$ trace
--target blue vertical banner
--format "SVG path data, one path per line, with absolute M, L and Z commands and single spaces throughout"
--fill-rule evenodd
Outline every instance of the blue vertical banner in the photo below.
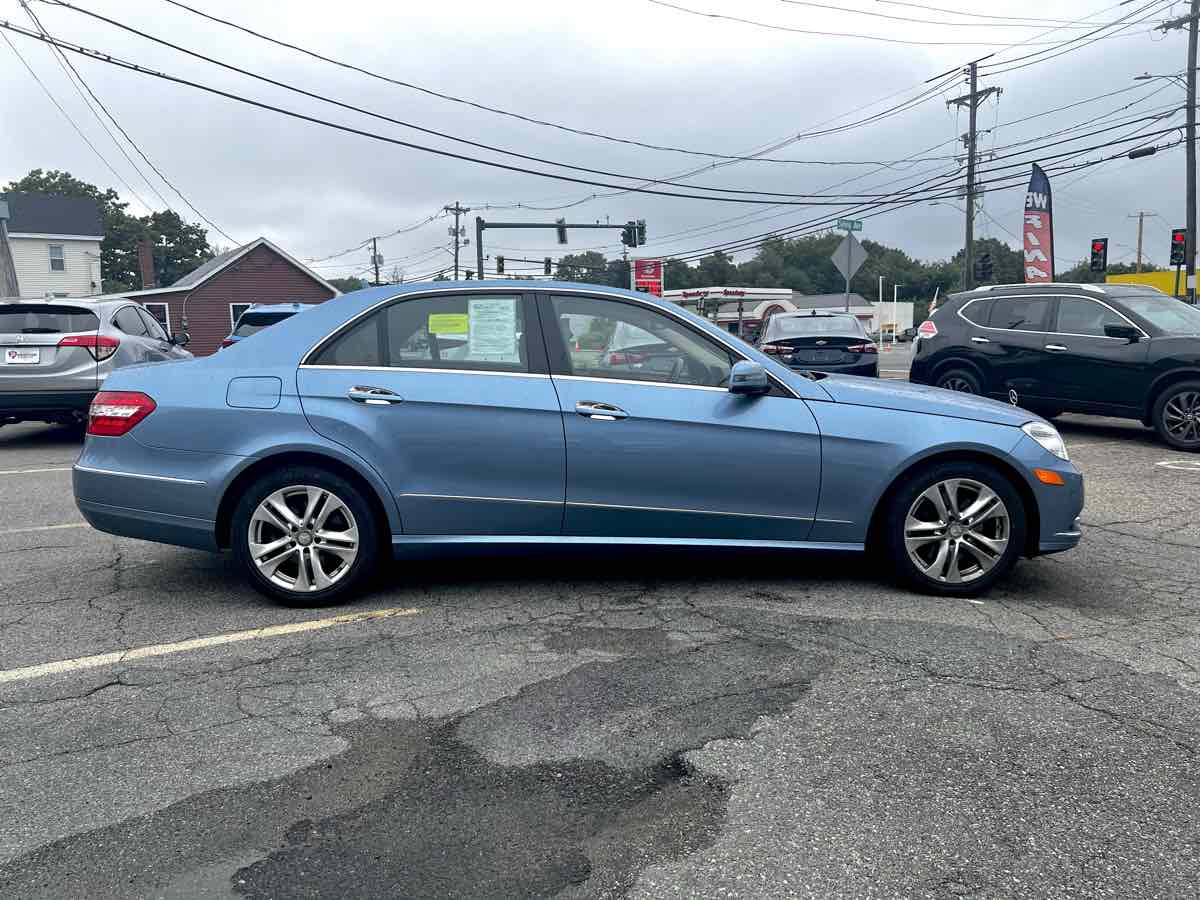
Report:
M 1042 283 L 1055 281 L 1054 265 L 1051 186 L 1047 175 L 1037 164 L 1033 164 L 1033 170 L 1025 200 L 1023 218 L 1023 237 L 1024 283 Z

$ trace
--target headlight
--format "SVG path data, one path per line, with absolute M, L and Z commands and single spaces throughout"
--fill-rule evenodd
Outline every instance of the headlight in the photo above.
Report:
M 1063 460 L 1070 460 L 1065 443 L 1057 430 L 1051 425 L 1041 422 L 1030 422 L 1022 426 L 1022 431 L 1034 440 L 1045 449 Z

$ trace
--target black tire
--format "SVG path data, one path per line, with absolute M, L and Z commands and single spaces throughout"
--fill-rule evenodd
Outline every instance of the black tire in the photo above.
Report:
M 1190 380 L 1171 385 L 1162 392 L 1155 401 L 1151 418 L 1152 423 L 1161 440 L 1175 449 L 1200 453 L 1200 380 Z
M 880 541 L 898 577 L 906 584 L 924 593 L 946 596 L 972 597 L 984 593 L 1013 568 L 1023 551 L 1026 539 L 1026 510 L 1019 494 L 1009 478 L 993 466 L 973 461 L 965 460 L 936 463 L 905 477 L 903 484 L 892 496 L 884 513 Z M 981 562 L 983 545 L 970 535 L 957 541 L 959 546 L 955 553 L 964 552 L 968 565 L 958 564 L 958 570 L 967 580 L 955 582 L 952 577 L 943 580 L 931 576 L 914 562 L 906 545 L 908 513 L 926 491 L 950 479 L 965 479 L 990 489 L 1003 504 L 1007 515 L 1007 525 L 1003 531 L 1007 540 L 1003 551 L 991 557 L 991 568 L 986 570 Z M 996 518 L 990 517 L 978 525 L 985 537 L 994 540 L 1001 534 Z M 975 496 L 972 486 L 963 485 L 958 499 L 967 507 L 958 509 L 964 513 Z M 940 549 L 940 542 L 932 540 L 916 552 L 936 557 Z
M 265 475 L 250 486 L 238 501 L 232 518 L 231 537 L 232 550 L 255 589 L 289 606 L 313 607 L 344 602 L 365 586 L 376 570 L 380 553 L 382 533 L 374 511 L 360 489 L 341 476 L 319 467 L 293 466 Z M 350 564 L 338 564 L 340 557 L 328 543 L 323 547 L 314 530 L 299 529 L 308 533 L 308 544 L 298 531 L 291 547 L 284 547 L 280 555 L 296 555 L 277 568 L 279 578 L 299 583 L 302 577 L 315 586 L 311 589 L 291 589 L 272 580 L 259 567 L 250 548 L 252 518 L 262 502 L 277 492 L 295 489 L 297 493 L 290 503 L 300 500 L 299 490 L 303 487 L 316 488 L 341 501 L 352 519 L 339 510 L 331 513 L 331 530 L 338 531 L 338 525 L 350 525 L 357 529 L 356 554 Z M 320 566 L 322 576 L 331 566 L 337 566 L 330 586 L 318 589 L 315 566 Z M 280 540 L 290 536 L 276 525 L 255 526 L 281 532 Z M 275 534 L 259 531 L 262 540 L 274 540 Z M 304 576 L 295 568 L 307 557 Z M 320 506 L 312 520 L 318 519 L 325 506 Z M 288 506 L 294 517 L 300 508 Z
M 936 386 L 940 388 L 978 395 L 981 394 L 981 387 L 978 377 L 970 370 L 963 368 L 953 368 L 940 373 L 937 379 Z

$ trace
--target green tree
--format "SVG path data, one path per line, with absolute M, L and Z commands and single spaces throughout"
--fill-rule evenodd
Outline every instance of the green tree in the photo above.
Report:
M 604 255 L 596 251 L 590 251 L 580 254 L 567 254 L 558 261 L 555 272 L 555 276 L 558 280 L 598 284 L 610 284 L 608 273 L 608 263 Z
M 144 239 L 151 240 L 157 281 L 161 285 L 169 285 L 215 255 L 208 243 L 206 230 L 198 225 L 186 223 L 173 211 L 154 212 L 144 217 L 134 217 L 125 212 L 128 206 L 112 188 L 104 189 L 82 181 L 65 171 L 34 169 L 22 178 L 10 182 L 4 190 L 90 198 L 99 202 L 104 236 L 101 245 L 101 263 L 104 277 L 102 289 L 105 293 L 123 292 L 142 286 L 137 258 L 137 244 Z
M 347 293 L 359 290 L 366 286 L 366 282 L 359 278 L 349 277 L 344 278 L 334 278 L 326 279 L 329 283 L 343 293 Z

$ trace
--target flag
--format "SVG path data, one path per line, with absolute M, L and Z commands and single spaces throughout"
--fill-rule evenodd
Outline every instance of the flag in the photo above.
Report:
M 1037 164 L 1033 164 L 1033 170 L 1025 200 L 1023 218 L 1023 235 L 1024 283 L 1054 282 L 1054 266 L 1051 187 L 1047 175 Z

